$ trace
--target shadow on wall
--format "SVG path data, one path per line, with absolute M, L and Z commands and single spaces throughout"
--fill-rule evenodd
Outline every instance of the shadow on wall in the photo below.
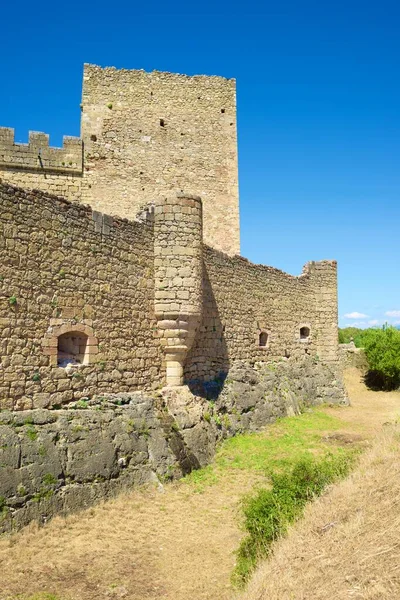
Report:
M 192 348 L 188 354 L 185 365 L 185 383 L 193 394 L 211 400 L 217 399 L 223 387 L 230 366 L 225 336 L 225 327 L 221 321 L 216 300 L 213 291 L 207 271 L 206 265 L 203 265 L 203 311 L 202 320 L 197 332 Z

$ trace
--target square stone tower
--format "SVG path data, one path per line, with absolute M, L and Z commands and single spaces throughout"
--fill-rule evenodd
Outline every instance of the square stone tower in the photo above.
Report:
M 240 250 L 236 116 L 236 80 L 213 76 L 189 76 L 156 71 L 149 73 L 143 71 L 106 68 L 86 64 L 84 68 L 82 106 L 81 136 L 84 144 L 84 167 L 82 181 L 82 200 L 102 212 L 133 219 L 141 207 L 150 201 L 184 192 L 198 195 L 202 198 L 204 214 L 204 239 L 206 243 L 229 254 L 238 254 Z

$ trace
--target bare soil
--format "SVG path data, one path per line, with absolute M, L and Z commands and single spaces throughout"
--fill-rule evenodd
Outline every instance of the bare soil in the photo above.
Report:
M 149 489 L 126 493 L 113 500 L 67 518 L 57 517 L 41 529 L 33 524 L 20 532 L 0 539 L 0 599 L 28 598 L 36 593 L 50 592 L 59 600 L 111 600 L 121 598 L 132 600 L 228 600 L 236 595 L 229 580 L 235 563 L 235 553 L 242 534 L 239 528 L 238 505 L 240 498 L 256 484 L 263 483 L 263 477 L 254 472 L 238 471 L 236 477 L 221 477 L 217 482 L 198 493 L 180 483 L 167 485 L 161 490 Z M 343 420 L 343 430 L 334 434 L 338 438 L 331 443 L 355 443 L 372 438 L 381 430 L 384 423 L 391 421 L 400 413 L 400 392 L 371 392 L 363 385 L 359 371 L 355 369 L 347 372 L 346 379 L 352 406 L 345 408 L 327 408 L 328 412 Z

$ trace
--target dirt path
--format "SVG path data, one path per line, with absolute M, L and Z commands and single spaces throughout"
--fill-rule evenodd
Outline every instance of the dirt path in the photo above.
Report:
M 350 368 L 345 373 L 345 382 L 349 397 L 351 402 L 351 406 L 344 409 L 340 408 L 330 408 L 326 409 L 326 413 L 333 414 L 349 424 L 350 427 L 358 430 L 368 436 L 373 436 L 380 430 L 383 424 L 397 417 L 400 419 L 400 392 L 375 392 L 370 390 L 364 385 L 362 377 L 359 370 L 355 368 Z
M 41 530 L 32 525 L 16 535 L 0 539 L 0 600 L 16 598 L 17 594 L 52 593 L 57 600 L 111 600 L 121 598 L 132 600 L 227 600 L 232 597 L 230 578 L 240 537 L 237 515 L 238 503 L 243 494 L 263 479 L 254 472 L 238 471 L 236 477 L 223 477 L 200 493 L 194 493 L 192 488 L 178 483 L 165 486 L 164 491 L 148 490 L 123 495 L 112 501 L 65 519 L 56 518 Z M 387 421 L 400 414 L 400 393 L 380 393 L 368 391 L 363 385 L 358 371 L 350 370 L 345 377 L 352 403 L 351 408 L 334 408 L 326 410 L 343 420 L 343 432 L 371 436 Z

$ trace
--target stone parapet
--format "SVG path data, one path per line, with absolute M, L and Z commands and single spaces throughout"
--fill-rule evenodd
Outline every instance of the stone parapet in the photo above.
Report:
M 81 138 L 64 136 L 62 148 L 49 147 L 49 135 L 41 132 L 29 132 L 29 144 L 15 143 L 14 138 L 14 129 L 8 128 L 0 128 L 0 169 L 18 169 L 25 170 L 58 172 L 76 174 L 82 174 L 83 164 L 83 144 Z

